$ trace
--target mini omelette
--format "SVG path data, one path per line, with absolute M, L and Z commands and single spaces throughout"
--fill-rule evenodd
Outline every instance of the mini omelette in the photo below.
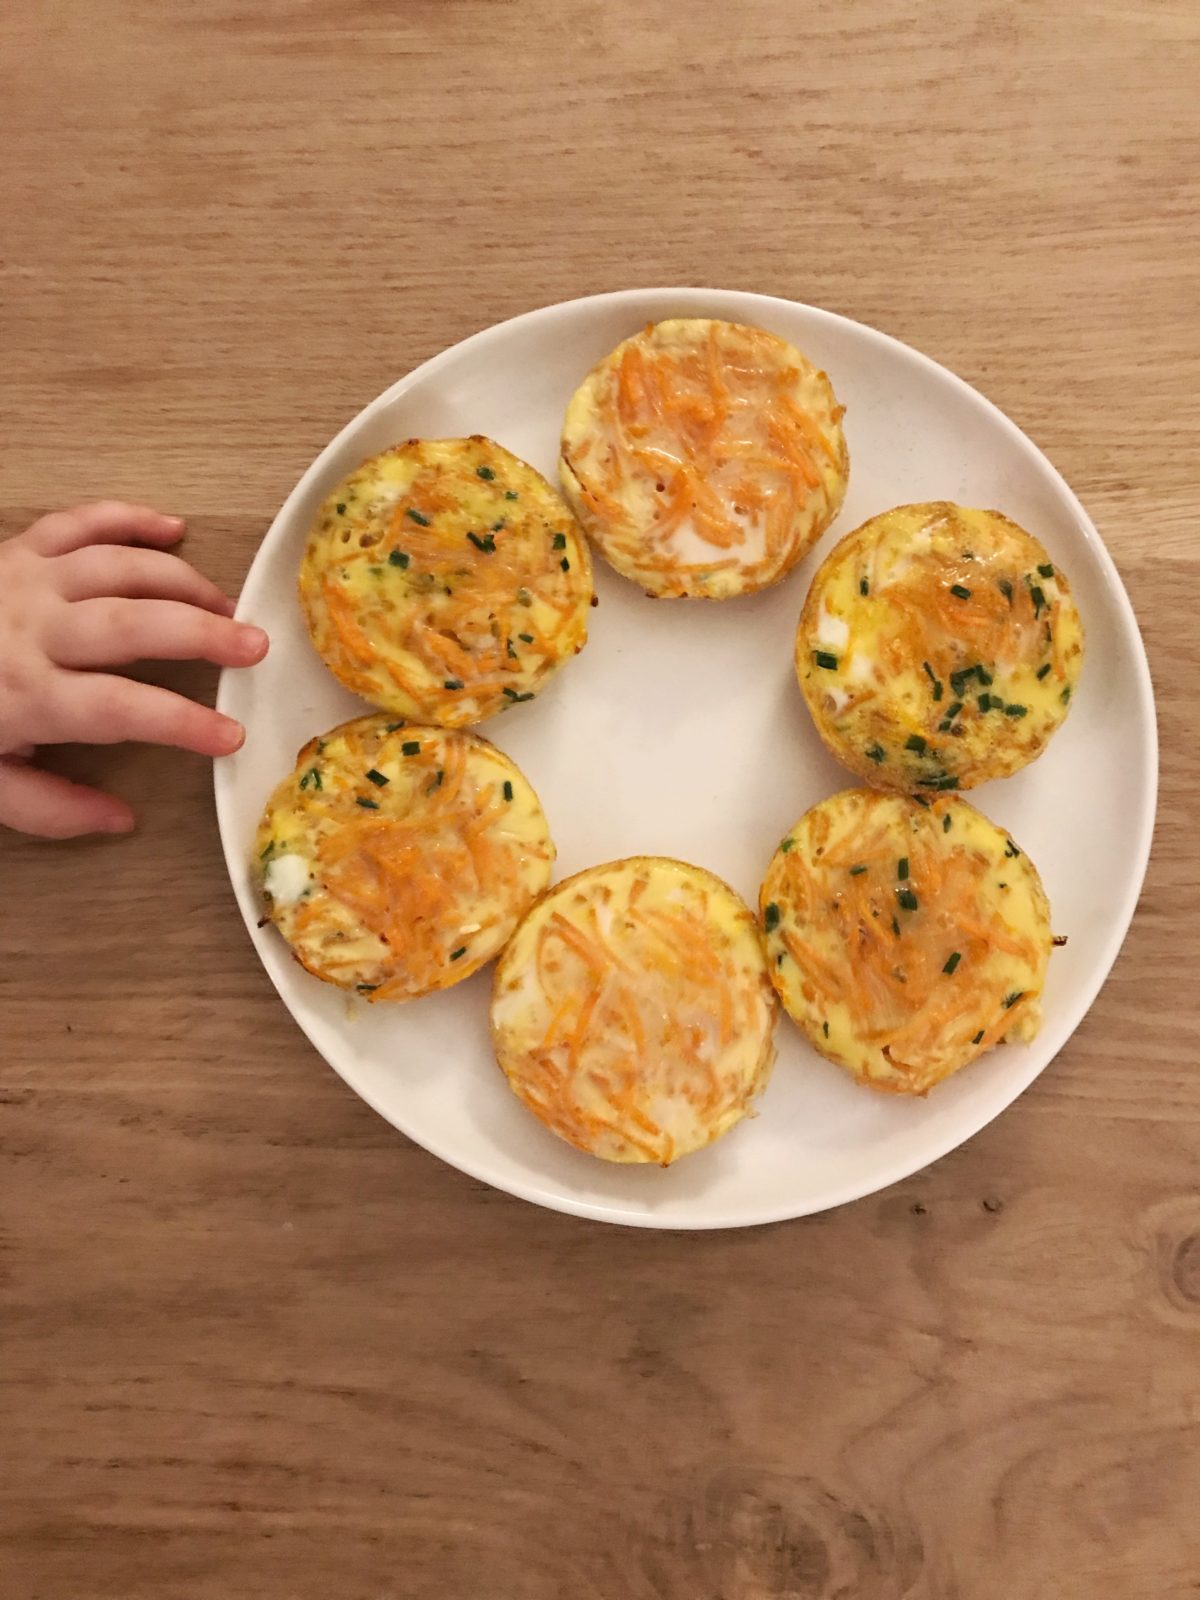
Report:
M 636 857 L 588 869 L 556 886 L 526 917 L 496 967 L 491 1029 L 498 1059 L 515 1093 L 546 1126 L 575 1147 L 617 1163 L 669 1163 L 714 1141 L 741 1120 L 771 1071 L 777 1010 L 755 918 L 736 893 L 707 871 L 664 858 Z
M 836 794 L 810 809 L 782 842 L 769 866 L 760 900 L 771 974 L 785 1008 L 817 1050 L 873 1087 L 908 1094 L 922 1094 L 1002 1040 L 1030 1040 L 1040 1027 L 1040 1001 L 1052 939 L 1048 901 L 1033 863 L 1009 837 L 965 801 L 945 796 L 922 803 L 906 796 L 859 788 Z
M 845 495 L 849 458 L 840 423 L 842 414 L 827 377 L 787 342 L 758 328 L 702 319 L 672 319 L 649 326 L 625 341 L 595 367 L 571 400 L 565 417 L 560 468 L 564 490 L 585 530 L 611 565 L 653 596 L 722 599 L 760 589 L 783 578 L 833 520 Z
M 378 713 L 353 720 L 308 743 L 267 804 L 256 838 L 256 877 L 266 911 L 305 968 L 319 978 L 376 1000 L 406 1000 L 452 985 L 473 974 L 501 949 L 528 908 L 548 884 L 555 852 L 538 798 L 513 761 L 489 743 L 471 733 L 407 724 Z
M 898 507 L 868 521 L 837 544 L 816 573 L 800 619 L 795 646 L 797 675 L 816 727 L 831 752 L 861 778 L 875 785 L 909 791 L 967 789 L 993 778 L 1009 776 L 1038 756 L 1067 713 L 1083 661 L 1083 627 L 1066 579 L 1036 539 L 998 512 L 934 503 Z
M 367 460 L 329 494 L 314 519 L 298 581 L 302 605 L 315 648 L 346 688 L 393 712 L 455 728 L 478 722 L 517 702 L 531 700 L 559 665 L 583 648 L 593 587 L 587 546 L 562 500 L 534 469 L 488 439 L 478 436 L 467 439 L 412 440 Z

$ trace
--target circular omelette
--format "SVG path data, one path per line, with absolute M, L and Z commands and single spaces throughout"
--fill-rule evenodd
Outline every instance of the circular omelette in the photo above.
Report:
M 784 340 L 759 328 L 705 319 L 672 319 L 648 326 L 618 346 L 591 371 L 569 404 L 564 423 L 560 469 L 564 491 L 585 530 L 612 566 L 653 596 L 722 599 L 762 589 L 784 577 L 832 521 L 845 497 L 849 459 L 838 406 L 827 376 Z
M 795 671 L 822 741 L 841 762 L 872 785 L 911 791 L 965 789 L 1015 772 L 1039 755 L 1067 714 L 1082 665 L 1084 631 L 1067 579 L 1035 538 L 999 513 L 942 502 L 901 506 L 876 516 L 838 542 L 816 573 L 798 624 Z
M 587 545 L 563 501 L 534 469 L 486 437 L 410 441 L 365 461 L 324 499 L 310 532 L 298 579 L 302 606 L 313 642 L 329 668 L 346 688 L 393 712 L 453 728 L 476 723 L 513 704 L 532 699 L 559 665 L 584 647 L 593 586 Z
M 579 1149 L 613 1162 L 667 1164 L 714 1141 L 740 1121 L 768 1077 L 774 1058 L 773 1034 L 777 1010 L 756 922 L 750 910 L 728 886 L 703 869 L 663 858 L 636 857 L 594 867 L 560 883 L 537 904 L 521 924 L 497 966 L 491 1016 L 496 1055 L 515 1093 L 548 1128 Z
M 256 835 L 255 875 L 267 913 L 306 970 L 326 981 L 376 1000 L 408 1000 L 462 981 L 495 956 L 549 879 L 555 852 L 538 798 L 514 762 L 487 741 L 467 732 L 404 723 L 377 713 L 348 722 L 303 746 L 294 771 L 278 785 L 267 805 Z
M 857 788 L 834 795 L 808 810 L 783 841 L 770 864 L 759 898 L 772 979 L 786 1009 L 817 1050 L 875 1088 L 921 1095 L 1003 1039 L 1031 1040 L 1040 1026 L 1040 999 L 1052 942 L 1049 907 L 1037 869 L 1011 838 L 965 801 L 945 796 L 923 803 L 902 795 Z

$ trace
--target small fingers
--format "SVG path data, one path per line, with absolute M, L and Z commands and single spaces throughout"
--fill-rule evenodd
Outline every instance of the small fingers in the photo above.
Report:
M 50 514 L 31 525 L 24 537 L 29 546 L 43 556 L 58 556 L 93 544 L 114 543 L 138 543 L 156 546 L 168 546 L 178 542 L 184 531 L 183 518 L 164 515 L 148 507 L 114 501 L 102 501 Z
M 169 660 L 203 659 L 218 665 L 235 667 L 252 665 L 266 654 L 269 640 L 260 629 L 179 601 L 106 598 L 81 601 L 57 608 L 47 628 L 44 646 L 53 661 L 66 668 L 113 666 L 146 659 Z
M 66 779 L 20 762 L 0 758 L 0 826 L 50 839 L 64 839 L 99 833 L 128 833 L 134 826 L 133 812 L 125 803 L 98 790 L 76 784 Z
M 68 552 L 56 563 L 55 570 L 59 591 L 67 600 L 75 601 L 106 596 L 119 596 L 132 599 L 157 598 L 182 601 L 223 616 L 232 616 L 236 605 L 217 586 L 179 557 L 155 550 L 116 545 L 98 544 Z
M 131 740 L 172 746 L 215 757 L 232 753 L 242 745 L 246 732 L 240 723 L 171 691 L 118 676 L 91 672 L 59 671 L 52 688 L 48 731 L 42 735 L 42 743 L 79 742 L 109 744 Z

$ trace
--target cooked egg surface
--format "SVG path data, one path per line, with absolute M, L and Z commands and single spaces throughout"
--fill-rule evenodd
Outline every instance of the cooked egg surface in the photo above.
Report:
M 267 805 L 255 840 L 257 878 L 267 913 L 305 967 L 317 977 L 377 1000 L 407 1000 L 469 977 L 497 953 L 548 880 L 555 853 L 538 798 L 517 767 L 501 751 L 475 735 L 372 715 L 345 724 L 302 748 L 294 771 L 278 786 Z
M 1052 941 L 1048 904 L 1037 870 L 1011 838 L 963 800 L 942 797 L 923 804 L 904 796 L 859 788 L 834 795 L 806 813 L 782 842 L 767 871 L 760 902 L 772 978 L 786 1009 L 817 1050 L 875 1088 L 919 1095 L 1004 1039 L 1030 1040 L 1040 1027 L 1040 1000 Z
M 560 472 L 565 492 L 586 531 L 612 566 L 655 596 L 724 598 L 760 589 L 784 577 L 833 519 L 845 495 L 849 459 L 829 378 L 792 346 L 761 329 L 705 319 L 673 319 L 649 326 L 624 342 L 594 368 L 570 402 L 564 426 Z
M 910 791 L 966 789 L 993 778 L 1010 775 L 1036 757 L 1066 716 L 1082 664 L 1084 632 L 1067 580 L 1036 539 L 998 512 L 932 503 L 898 507 L 868 521 L 837 544 L 815 575 L 799 624 L 796 643 L 796 672 L 819 734 L 836 757 L 871 784 Z
M 777 1012 L 756 921 L 739 896 L 709 872 L 671 860 L 639 857 L 592 868 L 558 885 L 527 915 L 497 966 L 491 1023 L 498 1060 L 516 1094 L 546 1126 L 576 1147 L 610 1161 L 668 1163 L 717 1139 L 745 1115 L 752 1097 L 764 1086 L 774 1059 L 773 1031 Z
M 340 682 L 369 701 L 401 714 L 454 727 L 475 723 L 515 703 L 531 699 L 556 669 L 586 643 L 586 618 L 593 591 L 589 553 L 572 516 L 560 498 L 535 470 L 487 438 L 412 440 L 366 461 L 325 499 L 312 526 L 300 573 L 300 599 L 315 646 Z

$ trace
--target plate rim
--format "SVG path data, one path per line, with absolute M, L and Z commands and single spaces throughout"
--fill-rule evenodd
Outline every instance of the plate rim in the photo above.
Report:
M 1082 994 L 1077 1017 L 1052 1053 L 1034 1070 L 1018 1076 L 1014 1090 L 965 1136 L 952 1136 L 910 1162 L 902 1158 L 869 1178 L 849 1180 L 818 1205 L 771 1206 L 737 1217 L 668 1217 L 550 1191 L 533 1182 L 497 1180 L 482 1163 L 454 1154 L 403 1126 L 366 1090 L 323 1053 L 306 1021 L 296 1014 L 255 942 L 256 908 L 245 903 L 237 871 L 244 863 L 227 816 L 234 783 L 231 764 L 215 762 L 213 785 L 218 828 L 227 874 L 254 952 L 287 1011 L 322 1061 L 367 1105 L 406 1138 L 455 1170 L 514 1197 L 561 1213 L 598 1222 L 668 1232 L 711 1231 L 771 1225 L 829 1211 L 880 1192 L 924 1170 L 970 1141 L 1012 1106 L 1057 1057 L 1087 1017 L 1119 956 L 1142 894 L 1153 841 L 1159 790 L 1159 742 L 1152 676 L 1140 627 L 1119 569 L 1081 500 L 1049 457 L 994 401 L 946 366 L 895 336 L 845 314 L 786 297 L 720 287 L 645 285 L 573 297 L 538 306 L 485 326 L 440 350 L 401 376 L 352 415 L 303 470 L 258 542 L 239 591 L 238 608 L 258 557 L 344 441 L 421 380 L 457 356 L 532 321 L 579 307 L 631 303 L 653 297 L 672 297 L 694 311 L 725 295 L 755 305 L 803 312 L 823 323 L 852 328 L 867 340 L 899 352 L 985 410 L 991 420 L 1045 469 L 1076 516 L 1079 531 L 1092 548 L 1125 635 L 1133 644 L 1129 669 L 1134 676 L 1142 744 L 1140 810 L 1126 893 Z M 225 710 L 234 671 L 224 667 L 219 678 L 215 707 Z

